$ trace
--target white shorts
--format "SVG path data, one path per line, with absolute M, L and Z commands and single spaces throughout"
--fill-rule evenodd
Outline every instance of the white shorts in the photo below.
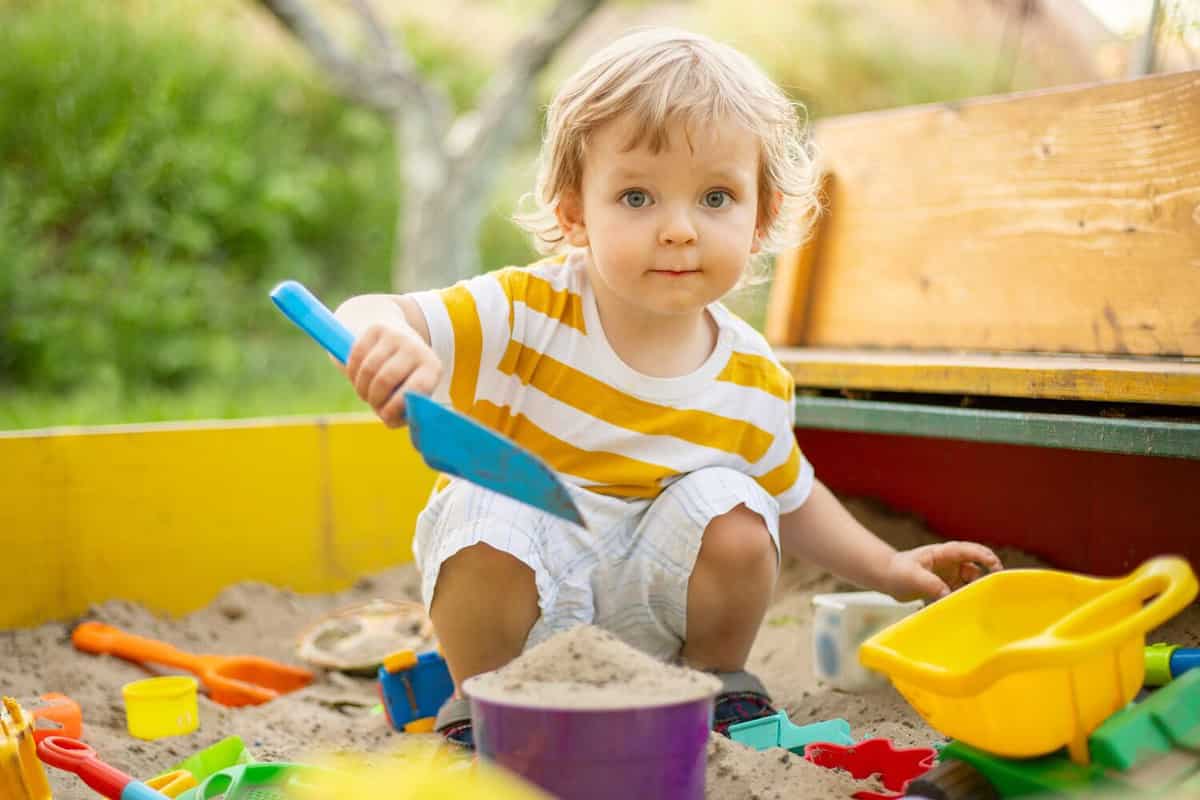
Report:
M 743 504 L 763 517 L 779 554 L 778 523 L 778 502 L 749 476 L 729 468 L 715 467 L 696 471 L 677 480 L 654 500 L 631 500 L 609 497 L 571 486 L 567 487 L 588 525 L 588 530 L 457 478 L 432 497 L 418 519 L 413 546 L 426 608 L 431 606 L 441 565 L 460 550 L 481 542 L 516 557 L 534 571 L 541 614 L 528 636 L 526 648 L 579 624 L 595 624 L 650 655 L 666 660 L 676 657 L 686 636 L 687 587 L 701 544 L 702 535 L 711 520 Z

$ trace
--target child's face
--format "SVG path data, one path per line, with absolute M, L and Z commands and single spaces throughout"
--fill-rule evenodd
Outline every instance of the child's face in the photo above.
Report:
M 633 121 L 621 117 L 596 130 L 589 140 L 583 169 L 581 197 L 564 197 L 558 213 L 569 243 L 590 249 L 592 277 L 603 284 L 609 297 L 638 312 L 660 315 L 696 313 L 728 292 L 737 284 L 750 255 L 757 250 L 759 143 L 754 134 L 732 123 L 716 123 L 699 130 L 686 131 L 681 123 L 669 128 L 668 146 L 654 154 L 645 143 L 632 151 L 626 148 L 634 133 Z

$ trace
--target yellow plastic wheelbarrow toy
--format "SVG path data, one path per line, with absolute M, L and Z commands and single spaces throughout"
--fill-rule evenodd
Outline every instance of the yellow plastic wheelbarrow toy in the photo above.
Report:
M 1128 704 L 1143 685 L 1145 633 L 1184 608 L 1197 594 L 1197 579 L 1186 561 L 1173 556 L 1151 559 L 1126 577 L 1103 579 L 1050 570 L 1009 570 L 991 574 L 877 633 L 861 645 L 858 653 L 864 666 L 885 673 L 910 704 L 936 731 L 1002 757 L 1023 758 L 1045 755 L 1067 746 L 1073 762 L 1089 763 L 1087 738 L 1105 719 Z

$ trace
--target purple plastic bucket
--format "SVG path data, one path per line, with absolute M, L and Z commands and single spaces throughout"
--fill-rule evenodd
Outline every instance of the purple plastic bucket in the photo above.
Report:
M 528 707 L 472 696 L 470 679 L 462 687 L 470 699 L 474 739 L 479 754 L 511 770 L 559 798 L 567 800 L 704 800 L 706 749 L 712 722 L 713 694 L 668 705 L 611 709 L 569 709 Z

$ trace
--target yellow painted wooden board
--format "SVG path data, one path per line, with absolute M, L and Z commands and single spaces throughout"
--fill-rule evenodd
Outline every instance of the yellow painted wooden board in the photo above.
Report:
M 776 343 L 817 347 L 931 349 L 1200 356 L 1200 70 L 1089 87 L 1050 91 L 828 119 L 818 124 L 816 134 L 825 169 L 834 173 L 802 338 Z
M 388 431 L 374 417 L 352 416 L 196 425 L 123 426 L 89 430 L 65 429 L 0 435 L 0 551 L 6 566 L 0 628 L 30 625 L 83 612 L 89 604 L 120 597 L 169 613 L 183 613 L 205 605 L 224 586 L 251 578 L 300 591 L 331 591 L 348 586 L 357 576 L 410 560 L 412 528 L 436 477 L 414 450 L 405 431 Z
M 798 387 L 1089 400 L 1200 406 L 1200 360 L 1189 361 L 1145 358 L 1046 356 L 1018 354 L 974 354 L 824 349 L 816 348 L 777 348 L 775 354 L 794 376 Z

